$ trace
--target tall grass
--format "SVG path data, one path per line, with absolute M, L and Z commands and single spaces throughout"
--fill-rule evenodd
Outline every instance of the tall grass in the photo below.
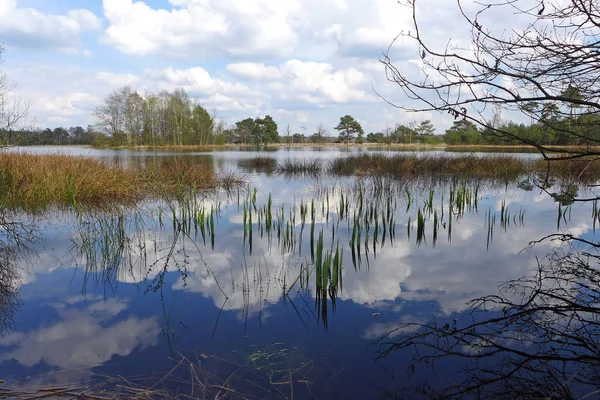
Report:
M 463 176 L 473 178 L 479 178 L 512 179 L 527 172 L 529 168 L 529 161 L 511 156 L 499 156 L 479 157 L 474 155 L 454 156 L 426 155 L 422 156 L 412 155 L 393 155 L 389 156 L 380 154 L 360 154 L 333 160 L 330 167 L 332 173 L 343 175 L 383 175 L 406 178 L 435 175 L 444 176 Z
M 244 169 L 250 170 L 270 172 L 274 171 L 277 165 L 277 160 L 274 158 L 262 156 L 251 157 L 253 158 L 242 159 L 238 161 L 238 166 Z
M 85 206 L 102 207 L 117 203 L 127 205 L 132 205 L 145 198 L 156 196 L 180 196 L 193 190 L 203 190 L 221 187 L 232 187 L 242 181 L 231 175 L 218 175 L 209 167 L 196 164 L 184 159 L 163 161 L 142 167 L 132 167 L 124 168 L 107 164 L 99 160 L 61 155 L 0 154 L 0 204 L 7 208 L 35 211 L 52 206 Z
M 299 160 L 289 159 L 278 164 L 275 170 L 278 173 L 285 175 L 318 175 L 325 171 L 325 167 L 320 160 L 313 160 L 303 159 Z
M 361 154 L 336 159 L 331 162 L 329 171 L 334 174 L 342 175 L 375 176 L 389 176 L 397 178 L 448 177 L 448 176 L 481 179 L 500 180 L 508 182 L 527 174 L 542 177 L 546 176 L 588 182 L 600 179 L 600 160 L 588 158 L 548 162 L 542 159 L 530 160 L 508 155 L 494 156 L 479 156 L 471 154 L 457 156 L 435 155 L 408 155 Z

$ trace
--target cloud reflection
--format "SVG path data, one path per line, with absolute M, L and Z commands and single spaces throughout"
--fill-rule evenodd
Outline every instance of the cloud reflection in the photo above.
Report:
M 118 321 L 114 319 L 126 310 L 127 304 L 124 300 L 110 299 L 105 301 L 95 301 L 83 307 L 80 303 L 67 302 L 53 305 L 59 316 L 59 320 L 29 332 L 14 332 L 0 339 L 0 345 L 10 349 L 0 353 L 0 361 L 15 360 L 24 366 L 29 367 L 43 363 L 58 369 L 85 368 L 101 365 L 116 356 L 127 356 L 135 350 L 157 345 L 160 332 L 159 324 L 157 318 L 141 318 L 133 316 Z

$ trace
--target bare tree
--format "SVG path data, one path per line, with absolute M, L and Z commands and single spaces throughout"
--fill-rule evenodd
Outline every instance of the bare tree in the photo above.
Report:
M 16 93 L 16 83 L 10 81 L 4 71 L 0 70 L 0 147 L 10 144 L 10 140 L 15 132 L 25 128 L 31 105 L 31 103 L 20 98 Z M 0 43 L 0 61 L 1 63 L 4 50 L 3 46 Z
M 316 128 L 315 132 L 312 136 L 312 141 L 316 143 L 321 143 L 324 141 L 324 137 L 327 135 L 328 131 L 324 124 L 320 123 L 319 123 Z
M 283 134 L 281 135 L 285 137 L 286 144 L 287 143 L 289 146 L 292 142 L 292 133 L 291 126 L 288 124 L 286 124 L 283 129 Z
M 102 132 L 114 137 L 125 134 L 126 128 L 126 122 L 125 109 L 127 100 L 131 93 L 131 89 L 126 86 L 117 90 L 108 95 L 104 102 L 97 107 L 93 114 L 97 122 L 97 126 Z
M 144 127 L 145 117 L 144 113 L 146 108 L 145 100 L 136 92 L 133 92 L 126 95 L 123 112 L 125 132 L 127 137 L 127 144 L 131 145 L 133 139 L 137 143 Z
M 492 110 L 497 107 L 508 113 L 524 113 L 543 128 L 580 145 L 600 145 L 600 103 L 600 82 L 597 78 L 600 64 L 600 3 L 588 0 L 556 1 L 542 0 L 507 0 L 475 2 L 478 8 L 464 7 L 462 0 L 456 0 L 457 10 L 471 39 L 469 44 L 460 46 L 451 40 L 443 48 L 426 39 L 425 30 L 421 25 L 424 9 L 419 10 L 417 4 L 426 4 L 420 0 L 404 0 L 412 13 L 412 28 L 396 37 L 404 43 L 411 42 L 417 45 L 421 68 L 418 78 L 410 66 L 393 64 L 394 41 L 380 61 L 385 65 L 388 80 L 398 85 L 412 102 L 408 105 L 393 104 L 400 108 L 412 111 L 438 111 L 449 113 L 455 118 L 467 119 L 483 127 L 484 133 L 534 146 L 547 159 L 582 157 L 588 155 L 600 156 L 600 151 L 590 148 L 568 149 L 547 144 L 542 140 L 527 137 L 511 130 L 505 129 L 494 121 Z M 499 32 L 485 23 L 499 15 L 513 15 L 512 19 L 526 22 L 520 29 L 506 29 L 504 24 Z M 551 105 L 555 106 L 556 118 L 544 118 L 544 109 Z

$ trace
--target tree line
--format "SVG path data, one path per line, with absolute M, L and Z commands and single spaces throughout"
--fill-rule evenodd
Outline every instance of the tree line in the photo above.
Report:
M 85 128 L 78 127 L 37 130 L 31 129 L 5 133 L 5 143 L 13 145 L 95 145 L 99 146 L 166 145 L 215 145 L 234 144 L 265 145 L 273 143 L 297 144 L 302 143 L 337 143 L 422 144 L 483 145 L 522 144 L 524 140 L 547 145 L 586 145 L 591 138 L 600 140 L 600 117 L 589 113 L 579 113 L 579 108 L 574 106 L 564 113 L 555 103 L 538 104 L 534 102 L 525 103 L 522 111 L 531 116 L 531 123 L 502 122 L 498 112 L 494 113 L 490 127 L 482 128 L 466 118 L 457 118 L 442 136 L 438 134 L 430 120 L 401 124 L 386 128 L 383 132 L 371 132 L 366 135 L 360 123 L 350 115 L 343 116 L 334 128 L 338 136 L 328 136 L 329 130 L 322 124 L 318 124 L 312 134 L 294 132 L 288 123 L 280 132 L 277 122 L 270 116 L 243 119 L 230 126 L 217 118 L 182 89 L 142 95 L 126 86 L 109 94 L 93 113 L 96 123 Z M 581 96 L 580 91 L 570 86 L 563 95 L 576 98 Z M 510 135 L 497 135 L 497 131 L 510 132 Z

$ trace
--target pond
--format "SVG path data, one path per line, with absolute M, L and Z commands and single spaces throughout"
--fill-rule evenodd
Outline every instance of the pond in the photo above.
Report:
M 471 372 L 484 367 L 465 357 L 438 357 L 441 346 L 393 346 L 407 337 L 431 328 L 430 321 L 455 332 L 489 317 L 481 309 L 473 314 L 471 300 L 493 295 L 504 300 L 490 315 L 512 315 L 501 285 L 507 282 L 537 282 L 542 267 L 562 254 L 592 250 L 565 240 L 537 241 L 557 233 L 596 242 L 597 204 L 590 202 L 561 203 L 549 194 L 559 191 L 561 183 L 539 188 L 527 176 L 511 182 L 491 182 L 469 179 L 417 180 L 319 175 L 282 175 L 274 172 L 275 164 L 291 159 L 329 160 L 358 152 L 386 153 L 387 149 L 279 148 L 257 151 L 230 149 L 223 151 L 96 150 L 83 148 L 31 148 L 24 151 L 57 152 L 96 157 L 118 165 L 141 164 L 160 157 L 188 157 L 220 170 L 242 173 L 248 185 L 227 192 L 193 193 L 183 201 L 151 200 L 132 208 L 120 207 L 105 211 L 53 210 L 40 215 L 13 216 L 27 227 L 18 244 L 8 231 L 9 245 L 2 253 L 5 270 L 2 286 L 18 286 L 18 293 L 2 292 L 0 352 L 0 376 L 14 387 L 89 387 L 128 390 L 130 394 L 146 392 L 159 398 L 324 398 L 357 399 L 428 395 L 468 379 Z M 456 341 L 456 347 L 474 346 L 466 354 L 483 354 L 488 340 L 482 333 L 470 343 Z M 508 368 L 505 357 L 491 362 L 477 377 Z M 589 382 L 573 380 L 569 390 L 590 393 Z M 539 344 L 528 335 L 520 345 L 531 348 Z M 445 334 L 426 339 L 451 341 L 457 337 Z M 576 370 L 565 369 L 565 377 L 581 376 Z M 519 341 L 514 330 L 505 340 Z M 576 188 L 583 197 L 591 188 Z M 510 299 L 525 294 L 515 291 Z M 253 161 L 259 155 L 268 161 Z

